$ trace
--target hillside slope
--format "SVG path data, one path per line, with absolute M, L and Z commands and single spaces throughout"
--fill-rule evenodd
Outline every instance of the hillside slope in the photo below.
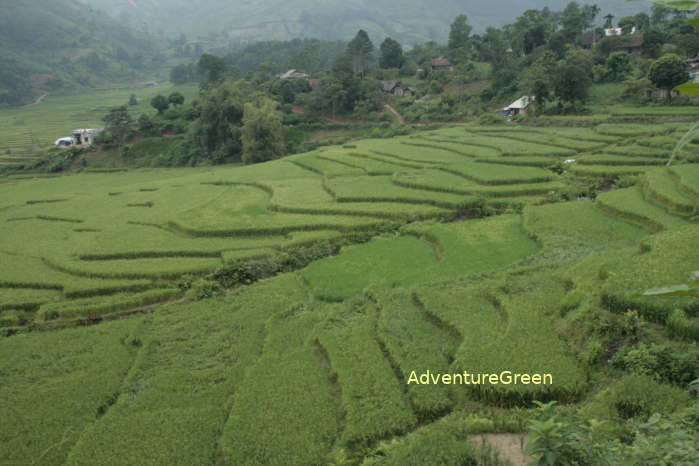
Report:
M 106 81 L 134 77 L 141 71 L 151 65 L 155 47 L 153 40 L 144 34 L 135 32 L 104 14 L 73 0 L 18 0 L 0 3 L 0 105 L 16 105 L 31 102 L 41 92 L 101 84 Z
M 258 0 L 81 0 L 87 4 L 103 9 L 121 20 L 153 30 L 162 29 L 172 33 L 180 31 L 190 35 L 220 35 L 230 40 L 288 39 L 298 37 L 313 37 L 325 39 L 348 39 L 361 27 L 378 39 L 389 35 L 409 44 L 429 40 L 446 40 L 449 25 L 456 15 L 465 13 L 478 32 L 489 26 L 500 26 L 512 21 L 526 9 L 549 7 L 560 11 L 567 4 L 568 0 L 472 0 L 468 2 L 457 0 L 440 0 L 436 2 L 385 0 L 330 0 L 319 2 L 304 0 Z M 595 2 L 602 10 L 603 15 L 611 12 L 617 17 L 649 7 L 645 2 L 628 3 L 623 0 L 603 0 Z

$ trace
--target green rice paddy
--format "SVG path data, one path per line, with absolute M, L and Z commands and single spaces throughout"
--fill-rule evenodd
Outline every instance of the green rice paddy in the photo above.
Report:
M 452 127 L 390 139 L 360 141 L 350 147 L 329 147 L 258 165 L 168 169 L 1 179 L 0 191 L 0 463 L 93 465 L 146 464 L 327 465 L 480 464 L 481 453 L 472 441 L 476 434 L 522 433 L 535 401 L 557 400 L 568 407 L 595 406 L 602 378 L 586 349 L 567 329 L 580 315 L 598 308 L 620 316 L 631 309 L 658 335 L 669 331 L 670 314 L 679 308 L 687 326 L 696 325 L 696 313 L 689 300 L 640 297 L 644 289 L 684 283 L 699 264 L 695 211 L 699 197 L 699 165 L 685 163 L 668 168 L 655 166 L 665 148 L 631 143 L 673 133 L 678 125 L 605 124 L 595 127 Z M 421 385 L 408 382 L 411 372 L 426 373 L 552 373 L 551 385 Z M 556 202 L 559 193 L 590 178 L 614 178 L 629 173 L 639 175 L 636 186 L 606 191 L 596 198 Z M 568 158 L 579 159 L 562 174 L 547 168 Z M 615 410 L 599 408 L 600 419 L 617 423 Z

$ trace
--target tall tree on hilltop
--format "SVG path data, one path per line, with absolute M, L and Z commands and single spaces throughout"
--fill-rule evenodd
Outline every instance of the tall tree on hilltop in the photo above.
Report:
M 611 28 L 613 27 L 613 23 L 614 15 L 610 14 L 608 14 L 604 17 L 605 21 L 604 24 L 604 28 Z
M 248 83 L 227 81 L 218 86 L 211 87 L 202 92 L 199 99 L 200 117 L 195 124 L 191 134 L 193 143 L 198 147 L 200 152 L 203 157 L 215 163 L 231 162 L 241 160 L 242 145 L 240 135 L 244 111 L 244 103 L 252 98 L 254 91 Z
M 549 39 L 555 30 L 555 25 L 553 21 L 553 17 L 548 7 L 541 10 L 526 10 L 516 21 L 512 26 L 511 31 L 511 35 L 513 43 L 513 49 L 526 55 L 530 53 L 537 47 L 545 44 Z
M 554 93 L 561 103 L 568 103 L 574 106 L 579 102 L 583 103 L 587 100 L 589 93 L 589 89 L 592 83 L 592 72 L 593 60 L 590 52 L 585 50 L 570 46 L 563 60 L 559 62 L 554 76 Z
M 405 59 L 403 55 L 403 50 L 401 44 L 395 40 L 389 37 L 387 37 L 380 46 L 380 51 L 379 66 L 384 69 L 393 68 L 401 68 L 404 63 Z
M 560 19 L 562 30 L 561 30 L 568 42 L 574 41 L 594 24 L 595 19 L 600 10 L 596 5 L 585 5 L 581 7 L 578 3 L 573 1 L 568 4 L 562 13 Z
M 366 71 L 370 65 L 373 59 L 374 46 L 365 30 L 359 30 L 356 36 L 348 45 L 348 51 L 352 61 L 352 68 L 354 73 L 363 77 L 364 77 Z
M 243 162 L 247 164 L 262 162 L 275 159 L 283 155 L 284 148 L 283 139 L 283 126 L 277 108 L 277 103 L 271 99 L 263 98 L 257 103 L 245 103 L 244 108 L 243 123 L 241 135 L 243 150 Z
M 470 36 L 472 29 L 468 22 L 468 19 L 466 15 L 461 14 L 456 17 L 450 27 L 448 46 L 451 49 L 457 49 L 468 48 Z

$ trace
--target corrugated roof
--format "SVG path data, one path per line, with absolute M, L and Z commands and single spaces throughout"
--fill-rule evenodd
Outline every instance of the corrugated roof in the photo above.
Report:
M 523 96 L 505 108 L 508 109 L 522 109 L 528 107 L 528 105 L 532 102 L 534 98 L 530 96 Z
M 432 66 L 451 66 L 450 62 L 447 58 L 441 57 L 438 58 L 436 58 L 432 59 Z

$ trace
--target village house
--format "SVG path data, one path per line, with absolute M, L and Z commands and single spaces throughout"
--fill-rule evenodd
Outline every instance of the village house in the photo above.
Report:
M 625 34 L 623 33 L 621 28 L 609 28 L 605 29 L 604 37 L 600 37 L 594 32 L 585 34 L 581 38 L 582 45 L 586 48 L 591 48 L 602 39 L 606 37 L 619 37 L 621 40 L 616 50 L 623 51 L 635 56 L 642 56 L 644 52 L 644 35 L 636 31 L 635 26 L 631 33 Z
M 306 79 L 310 78 L 310 75 L 300 72 L 299 72 L 295 69 L 291 69 L 286 72 L 279 75 L 280 79 Z
M 668 98 L 668 94 L 672 98 L 678 97 L 682 94 L 674 89 L 668 90 L 670 89 L 664 89 L 660 88 L 662 89 L 650 90 L 646 91 L 646 96 L 651 99 L 660 100 L 664 100 Z
M 534 101 L 534 97 L 530 96 L 523 96 L 508 106 L 503 109 L 503 114 L 506 118 L 510 120 L 514 118 L 519 115 L 525 115 L 530 104 Z
M 384 91 L 393 95 L 397 97 L 410 97 L 415 95 L 416 89 L 413 87 L 403 84 L 398 81 L 393 80 L 391 81 L 382 81 L 382 87 Z
M 644 38 L 644 34 L 632 34 L 623 37 L 627 38 L 621 47 L 621 50 L 625 51 L 630 54 L 635 56 L 639 56 L 643 55 Z
M 443 57 L 435 58 L 431 60 L 431 66 L 433 71 L 453 71 L 453 67 L 449 60 Z
M 699 53 L 696 57 L 692 58 L 686 60 L 687 65 L 689 70 L 699 70 Z
M 104 129 L 76 129 L 71 132 L 71 137 L 64 137 L 59 139 L 54 142 L 54 146 L 91 146 L 94 142 L 97 135 L 101 133 Z
M 614 27 L 610 28 L 605 28 L 604 31 L 606 37 L 614 36 L 618 36 L 625 35 L 623 28 L 619 27 L 614 28 Z M 633 26 L 631 30 L 630 29 L 629 34 L 636 34 L 637 30 L 636 26 Z

